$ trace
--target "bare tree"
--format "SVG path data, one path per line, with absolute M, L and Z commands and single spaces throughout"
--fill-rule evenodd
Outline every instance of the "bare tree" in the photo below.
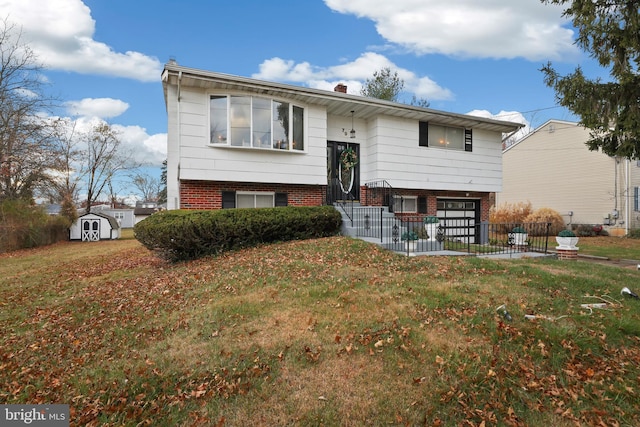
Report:
M 48 172 L 56 167 L 57 154 L 53 142 L 53 134 L 50 122 L 39 114 L 51 105 L 52 100 L 43 96 L 43 80 L 39 78 L 42 67 L 38 64 L 36 56 L 29 46 L 22 43 L 20 30 L 5 19 L 0 22 L 0 201 L 8 199 L 31 199 L 35 188 L 49 180 L 50 176 Z
M 107 185 L 111 185 L 113 178 L 121 171 L 136 168 L 131 155 L 121 147 L 121 142 L 117 133 L 109 124 L 102 123 L 95 126 L 81 138 L 86 145 L 81 157 L 82 170 L 81 174 L 83 178 L 86 195 L 86 212 L 89 213 L 93 204 L 98 200 Z
M 55 160 L 55 172 L 46 186 L 40 189 L 42 196 L 46 197 L 52 202 L 60 203 L 65 200 L 72 202 L 77 202 L 79 194 L 81 176 L 79 175 L 78 162 L 81 157 L 81 150 L 79 146 L 76 129 L 77 123 L 68 119 L 57 119 L 52 124 L 54 131 L 54 137 L 57 156 Z
M 137 173 L 131 177 L 133 184 L 138 191 L 138 192 L 142 197 L 144 201 L 158 201 L 162 187 L 162 184 L 159 178 L 153 176 L 147 173 Z

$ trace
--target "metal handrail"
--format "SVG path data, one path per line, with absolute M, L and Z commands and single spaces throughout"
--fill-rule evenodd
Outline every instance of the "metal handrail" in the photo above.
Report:
M 366 182 L 364 186 L 376 196 L 373 197 L 377 197 L 376 193 L 380 193 L 382 197 L 382 206 L 388 207 L 389 211 L 393 213 L 393 202 L 396 192 L 389 182 L 383 179 L 378 180 L 374 180 Z

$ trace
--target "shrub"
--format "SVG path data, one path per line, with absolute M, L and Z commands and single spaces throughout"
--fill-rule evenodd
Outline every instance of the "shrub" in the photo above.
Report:
M 532 206 L 530 202 L 518 202 L 513 204 L 505 203 L 496 208 L 495 206 L 490 209 L 490 223 L 521 223 L 525 222 L 525 218 L 533 211 Z
M 49 216 L 42 208 L 22 200 L 6 200 L 0 204 L 0 253 L 51 244 L 59 241 L 68 239 L 68 230 L 70 223 L 66 218 L 58 216 Z
M 512 233 L 526 233 L 526 231 L 524 227 L 519 226 L 512 228 Z
M 423 222 L 424 224 L 428 224 L 439 223 L 439 218 L 436 216 L 430 216 L 432 215 L 424 217 Z
M 557 233 L 558 237 L 576 237 L 576 235 L 573 231 L 566 229 L 564 229 Z
M 495 224 L 502 224 L 504 225 L 496 229 L 497 232 L 507 233 L 512 232 L 513 225 L 524 223 L 524 219 L 532 212 L 532 206 L 530 202 L 519 202 L 513 204 L 505 203 L 497 207 L 493 206 L 490 210 L 489 222 Z
M 553 209 L 544 207 L 535 210 L 526 217 L 523 222 L 528 223 L 551 223 L 549 231 L 549 235 L 555 235 L 566 227 L 564 220 L 560 213 Z M 529 233 L 530 235 L 543 235 L 547 233 L 546 228 L 537 230 L 533 230 L 533 226 Z
M 319 207 L 287 207 L 252 209 L 198 210 L 177 210 L 157 212 L 134 226 L 134 236 L 148 249 L 159 251 L 162 256 L 172 260 L 182 260 L 191 259 L 271 242 L 306 239 L 329 236 L 338 234 L 342 220 L 339 212 L 331 206 Z
M 575 226 L 574 230 L 577 236 L 582 237 L 592 237 L 600 235 L 604 236 L 608 235 L 607 231 L 599 224 L 594 225 L 590 224 L 582 224 Z
M 413 231 L 407 231 L 402 234 L 401 238 L 403 241 L 406 240 L 413 241 L 418 240 L 419 237 L 417 232 Z
M 636 239 L 640 238 L 640 229 L 635 228 L 637 229 L 630 229 L 626 237 Z

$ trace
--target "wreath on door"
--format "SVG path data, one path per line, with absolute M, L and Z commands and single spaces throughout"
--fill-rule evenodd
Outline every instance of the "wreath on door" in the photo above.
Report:
M 340 185 L 342 190 L 345 194 L 350 192 L 353 186 L 354 180 L 354 167 L 358 164 L 358 160 L 356 152 L 350 147 L 345 148 L 340 155 L 339 164 L 339 177 Z
M 340 164 L 342 167 L 342 169 L 347 171 L 352 169 L 358 164 L 358 159 L 355 151 L 352 147 L 348 147 L 343 150 L 340 156 Z

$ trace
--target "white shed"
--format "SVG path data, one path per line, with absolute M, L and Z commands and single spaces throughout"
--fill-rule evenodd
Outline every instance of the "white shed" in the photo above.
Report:
M 92 212 L 81 215 L 79 217 L 69 229 L 70 236 L 70 240 L 93 241 L 117 239 L 120 238 L 121 230 L 117 220 L 113 217 L 105 214 Z

